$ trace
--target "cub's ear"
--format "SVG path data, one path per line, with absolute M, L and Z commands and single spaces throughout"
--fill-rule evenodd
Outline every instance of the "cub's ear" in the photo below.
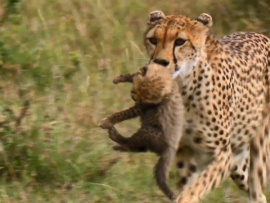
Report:
M 205 13 L 202 13 L 196 20 L 198 21 L 204 25 L 208 27 L 211 27 L 213 24 L 212 18 L 209 14 Z
M 161 11 L 157 10 L 156 11 L 152 11 L 149 15 L 147 23 L 151 25 L 153 25 L 160 21 L 161 20 L 165 18 L 165 14 Z

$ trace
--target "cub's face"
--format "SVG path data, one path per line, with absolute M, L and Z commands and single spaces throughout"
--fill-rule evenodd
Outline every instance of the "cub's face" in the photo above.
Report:
M 189 74 L 196 65 L 199 58 L 204 52 L 207 35 L 209 28 L 212 24 L 212 19 L 210 15 L 206 14 L 202 14 L 195 20 L 188 18 L 184 16 L 165 16 L 162 11 L 155 11 L 150 14 L 148 20 L 148 28 L 144 36 L 145 45 L 148 52 L 151 58 L 151 63 L 155 63 L 160 65 L 166 67 L 173 64 L 177 67 L 177 73 L 175 73 L 175 76 L 179 74 L 183 76 Z
M 140 71 L 133 79 L 133 88 L 131 92 L 131 95 L 134 101 L 143 103 L 152 104 L 157 104 L 161 102 L 172 92 L 173 84 L 173 76 L 172 76 L 175 71 L 175 66 L 169 66 L 165 68 L 164 66 L 157 64 L 150 64 L 146 67 L 143 67 Z

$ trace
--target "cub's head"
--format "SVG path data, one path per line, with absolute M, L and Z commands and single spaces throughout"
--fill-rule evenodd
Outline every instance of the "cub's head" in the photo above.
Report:
M 131 92 L 131 95 L 134 101 L 143 103 L 152 104 L 158 104 L 169 96 L 172 91 L 173 85 L 173 76 L 172 76 L 175 71 L 175 66 L 169 66 L 165 68 L 161 65 L 152 63 L 154 64 L 149 64 L 148 66 L 141 68 L 141 69 L 137 75 L 133 78 L 133 88 Z
M 151 63 L 159 64 L 164 67 L 173 64 L 177 66 L 177 74 L 184 76 L 190 73 L 193 67 L 196 66 L 198 60 L 205 52 L 205 45 L 209 30 L 212 25 L 212 17 L 208 14 L 204 13 L 200 15 L 197 19 L 191 19 L 187 17 L 179 15 L 166 16 L 162 11 L 154 11 L 150 13 L 148 20 L 148 28 L 144 35 L 145 45 L 148 52 L 151 58 Z

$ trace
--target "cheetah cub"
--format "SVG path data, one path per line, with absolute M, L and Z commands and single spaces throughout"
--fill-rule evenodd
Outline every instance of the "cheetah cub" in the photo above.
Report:
M 160 157 L 154 168 L 154 173 L 156 181 L 159 187 L 170 200 L 174 200 L 177 198 L 167 184 L 167 180 L 170 167 L 174 159 L 182 133 L 183 119 L 184 109 L 181 95 L 179 90 L 178 83 L 174 81 L 173 74 L 175 72 L 175 68 L 165 68 L 156 64 L 151 64 L 146 67 L 144 67 L 138 72 L 134 74 L 129 74 L 121 75 L 114 79 L 114 83 L 127 82 L 133 83 L 133 87 L 131 91 L 131 96 L 135 103 L 133 107 L 127 109 L 113 114 L 102 121 L 100 127 L 108 129 L 109 137 L 119 145 L 114 147 L 115 150 L 137 152 L 143 152 L 149 150 L 158 154 Z M 125 120 L 137 117 L 140 116 L 141 124 L 141 128 L 130 137 L 124 137 L 112 126 L 115 124 Z

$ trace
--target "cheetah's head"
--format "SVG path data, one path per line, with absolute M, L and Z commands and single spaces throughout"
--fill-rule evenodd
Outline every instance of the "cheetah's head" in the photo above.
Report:
M 148 28 L 145 33 L 144 38 L 145 44 L 147 51 L 151 57 L 151 63 L 155 63 L 166 67 L 169 65 L 174 64 L 178 66 L 178 70 L 175 74 L 176 77 L 179 73 L 182 77 L 190 74 L 193 67 L 197 65 L 198 60 L 205 52 L 205 45 L 209 30 L 212 25 L 212 17 L 208 14 L 204 13 L 200 15 L 197 19 L 191 19 L 187 17 L 179 15 L 166 16 L 162 11 L 154 11 L 150 13 L 148 20 Z

